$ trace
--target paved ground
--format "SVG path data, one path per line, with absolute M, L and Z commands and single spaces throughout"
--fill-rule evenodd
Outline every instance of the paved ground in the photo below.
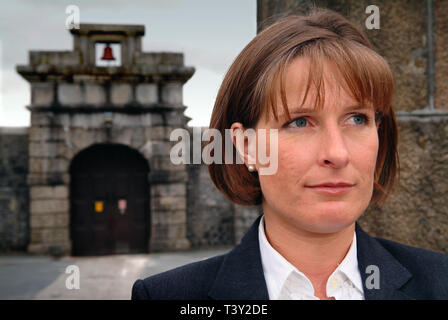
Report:
M 185 264 L 228 252 L 231 247 L 218 249 L 182 252 L 127 255 L 101 256 L 95 257 L 64 257 L 57 259 L 47 256 L 25 255 L 0 255 L 0 299 L 126 299 L 130 299 L 132 286 L 136 279 L 146 277 Z M 71 265 L 79 267 L 79 289 L 68 290 L 66 286 L 67 278 L 71 284 L 75 272 L 66 273 L 66 268 Z

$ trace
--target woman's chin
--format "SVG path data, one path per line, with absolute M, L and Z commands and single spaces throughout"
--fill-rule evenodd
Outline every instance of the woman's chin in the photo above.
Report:
M 362 213 L 360 213 L 351 206 L 346 205 L 338 203 L 339 204 L 335 204 L 331 203 L 309 211 L 310 212 L 314 212 L 313 216 L 309 218 L 309 223 L 306 224 L 309 226 L 310 231 L 321 233 L 331 233 L 338 232 L 348 227 L 354 223 L 359 217 Z

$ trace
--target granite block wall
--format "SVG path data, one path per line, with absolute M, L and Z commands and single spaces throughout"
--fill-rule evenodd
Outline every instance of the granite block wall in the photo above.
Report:
M 207 167 L 202 164 L 191 164 L 187 166 L 188 175 L 187 192 L 187 236 L 193 248 L 201 248 L 217 246 L 233 245 L 235 240 L 234 231 L 234 205 L 227 201 L 224 197 L 216 188 L 210 179 Z
M 0 128 L 0 251 L 3 252 L 7 251 L 26 250 L 29 240 L 29 188 L 27 183 L 28 163 L 28 128 Z

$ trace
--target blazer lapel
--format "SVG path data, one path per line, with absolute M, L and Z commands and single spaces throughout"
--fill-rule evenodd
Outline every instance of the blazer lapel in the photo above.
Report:
M 213 299 L 222 300 L 268 300 L 269 296 L 263 271 L 258 238 L 258 228 L 261 218 L 261 214 L 251 226 L 249 230 L 238 245 L 226 255 L 215 280 L 209 292 L 209 297 Z M 399 290 L 413 275 L 403 266 L 374 238 L 370 236 L 362 230 L 358 223 L 356 223 L 357 248 L 358 266 L 363 284 L 364 295 L 366 300 L 414 299 Z M 379 270 L 379 289 L 366 287 L 374 273 L 367 269 L 370 265 L 370 270 Z
M 361 276 L 363 284 L 364 294 L 366 300 L 383 300 L 406 299 L 414 299 L 399 290 L 411 277 L 411 273 L 394 258 L 389 251 L 384 248 L 379 241 L 365 233 L 361 228 L 357 222 L 356 224 L 357 248 L 358 266 Z M 379 288 L 367 288 L 367 285 L 372 283 L 372 279 L 376 270 L 379 277 Z
M 269 298 L 263 271 L 259 246 L 258 235 L 258 228 L 261 218 L 261 214 L 255 221 L 241 241 L 242 242 L 226 255 L 214 283 L 209 292 L 209 297 L 213 299 L 224 300 L 241 300 L 245 299 L 254 300 L 268 300 Z

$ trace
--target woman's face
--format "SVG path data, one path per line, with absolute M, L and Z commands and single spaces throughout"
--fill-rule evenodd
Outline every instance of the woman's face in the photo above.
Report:
M 315 90 L 311 87 L 302 109 L 296 111 L 300 106 L 306 85 L 306 73 L 302 70 L 308 70 L 308 59 L 298 58 L 286 69 L 285 88 L 289 111 L 293 121 L 288 122 L 279 98 L 276 108 L 279 115 L 279 121 L 272 119 L 261 119 L 257 124 L 256 129 L 278 129 L 278 169 L 274 175 L 259 175 L 260 183 L 263 195 L 263 212 L 274 219 L 308 232 L 327 233 L 337 232 L 350 226 L 357 220 L 367 207 L 372 197 L 375 167 L 378 149 L 378 137 L 373 108 L 357 109 L 358 103 L 340 85 L 337 69 L 329 63 L 324 65 L 325 103 L 322 109 L 314 110 Z M 263 166 L 257 162 L 258 168 Z

